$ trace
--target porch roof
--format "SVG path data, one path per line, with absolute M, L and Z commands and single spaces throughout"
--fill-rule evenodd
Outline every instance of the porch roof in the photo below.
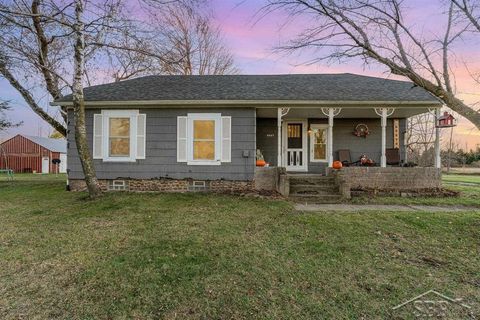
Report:
M 410 82 L 365 76 L 348 73 L 344 74 L 302 74 L 280 75 L 216 75 L 194 76 L 150 76 L 84 88 L 85 100 L 88 105 L 167 105 L 276 105 L 285 104 L 306 105 L 321 105 L 344 104 L 353 106 L 364 104 L 403 105 L 421 105 L 440 106 L 441 102 L 422 88 L 415 86 Z M 55 101 L 53 105 L 71 105 L 72 96 L 68 95 Z
M 406 106 L 404 105 L 387 104 L 383 105 L 356 105 L 352 106 L 340 105 L 336 105 L 342 110 L 334 118 L 379 118 L 379 115 L 375 112 L 374 107 L 386 107 L 394 109 L 390 118 L 406 118 L 428 112 L 432 106 L 410 105 Z M 323 113 L 321 107 L 291 107 L 288 104 L 284 107 L 290 107 L 289 112 L 282 119 L 288 119 L 317 119 L 324 118 L 326 121 L 329 117 Z M 257 118 L 277 118 L 277 112 L 278 108 L 270 107 L 272 108 L 257 108 L 256 113 Z

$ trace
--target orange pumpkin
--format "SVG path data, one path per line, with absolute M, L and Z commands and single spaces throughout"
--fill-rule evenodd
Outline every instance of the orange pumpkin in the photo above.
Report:
M 265 160 L 256 160 L 256 166 L 262 167 L 265 166 L 266 163 Z
M 343 164 L 342 166 L 342 162 L 338 161 L 334 161 L 332 167 L 334 168 L 332 169 L 337 169 L 337 170 L 342 168 Z

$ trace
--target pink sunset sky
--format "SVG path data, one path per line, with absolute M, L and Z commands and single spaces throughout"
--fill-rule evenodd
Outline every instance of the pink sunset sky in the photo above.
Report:
M 306 73 L 354 73 L 387 78 L 398 78 L 389 74 L 384 66 L 374 65 L 364 66 L 358 60 L 340 64 L 328 64 L 324 62 L 312 64 L 306 63 L 317 57 L 318 53 L 310 51 L 288 55 L 275 53 L 273 48 L 286 41 L 293 38 L 304 26 L 301 20 L 296 19 L 285 24 L 288 19 L 284 12 L 277 11 L 263 17 L 258 13 L 265 1 L 261 0 L 210 0 L 211 6 L 215 16 L 215 21 L 221 28 L 226 44 L 231 50 L 241 74 L 283 74 Z M 47 136 L 52 130 L 49 126 L 33 113 L 11 87 L 4 80 L 0 79 L 0 98 L 12 101 L 13 111 L 7 113 L 11 120 L 25 122 L 20 128 L 12 129 L 1 135 L 0 139 L 9 137 L 18 133 Z M 444 2 L 440 0 L 411 1 L 412 5 L 409 15 L 411 19 L 420 21 L 426 25 L 437 25 L 444 23 L 445 17 L 442 13 Z M 455 80 L 460 98 L 469 103 L 480 101 L 480 85 L 475 85 L 467 71 L 462 68 L 464 59 L 459 64 Z M 464 119 L 460 119 L 459 124 L 454 130 L 454 138 L 462 148 L 474 148 L 480 144 L 480 132 L 470 123 Z M 476 43 L 461 43 L 455 48 L 468 60 L 478 60 L 480 49 L 480 37 Z M 476 65 L 476 70 L 480 70 L 480 64 Z M 53 111 L 56 107 L 48 107 Z M 428 11 L 428 17 L 424 16 Z M 444 131 L 445 140 L 447 135 Z

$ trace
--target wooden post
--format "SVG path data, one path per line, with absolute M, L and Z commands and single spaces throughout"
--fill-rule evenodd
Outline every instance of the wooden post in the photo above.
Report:
M 282 108 L 278 108 L 277 111 L 277 158 L 277 167 L 282 167 L 282 145 L 281 138 L 282 132 L 281 128 L 282 118 Z
M 338 115 L 341 111 L 341 108 L 322 108 L 322 113 L 327 116 L 328 116 L 328 124 L 327 145 L 327 153 L 328 167 L 332 167 L 333 163 L 333 129 L 334 117 Z
M 386 130 L 387 114 L 387 110 L 386 108 L 382 108 L 381 115 L 382 138 L 381 155 L 381 167 L 386 167 Z
M 328 117 L 328 131 L 327 140 L 328 160 L 328 167 L 332 167 L 333 163 L 333 128 L 334 114 L 334 110 L 333 108 L 329 108 Z
M 440 129 L 437 125 L 437 120 L 440 116 L 440 108 L 436 108 L 435 111 L 435 115 L 434 119 L 435 123 L 435 168 L 440 169 L 441 167 L 441 162 L 440 143 Z
M 384 108 L 376 108 L 374 109 L 377 115 L 381 116 L 382 139 L 381 148 L 381 167 L 386 167 L 386 130 L 387 120 L 388 116 L 392 115 L 394 111 L 394 109 Z

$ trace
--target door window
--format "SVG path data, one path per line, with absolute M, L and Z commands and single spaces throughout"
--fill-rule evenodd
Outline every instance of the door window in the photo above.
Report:
M 302 124 L 298 124 L 288 124 L 287 133 L 287 147 L 290 149 L 302 149 L 302 136 L 303 132 L 302 128 Z

